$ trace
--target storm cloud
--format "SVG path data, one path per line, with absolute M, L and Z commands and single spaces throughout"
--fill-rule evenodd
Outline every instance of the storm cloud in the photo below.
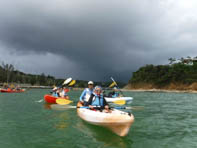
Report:
M 173 57 L 178 58 L 188 56 L 197 56 L 196 43 L 196 39 L 197 32 L 195 28 L 197 21 L 195 16 L 197 3 L 195 0 L 188 1 L 184 0 L 175 1 L 171 0 L 110 0 L 106 1 L 98 0 L 85 0 L 81 1 L 75 0 L 70 1 L 66 0 L 18 0 L 14 1 L 8 0 L 6 1 L 0 0 L 0 53 L 1 51 L 0 60 L 5 62 L 14 64 L 16 68 L 25 72 L 34 73 L 42 73 L 49 74 L 63 78 L 70 76 L 77 79 L 94 80 L 109 80 L 109 76 L 113 76 L 117 79 L 123 81 L 128 81 L 132 73 L 145 64 L 166 64 L 168 58 Z

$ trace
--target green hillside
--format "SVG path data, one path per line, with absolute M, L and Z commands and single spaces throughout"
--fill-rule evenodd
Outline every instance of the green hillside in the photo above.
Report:
M 194 85 L 197 81 L 197 61 L 196 57 L 194 58 L 186 57 L 188 58 L 182 58 L 178 60 L 171 58 L 169 59 L 170 63 L 166 65 L 147 65 L 138 69 L 137 71 L 133 73 L 133 75 L 129 81 L 129 85 L 133 88 L 162 88 L 171 89 L 171 88 L 173 84 L 174 89 L 180 89 L 180 87 L 191 87 L 191 85 Z M 184 89 L 188 89 L 186 88 L 181 88 Z

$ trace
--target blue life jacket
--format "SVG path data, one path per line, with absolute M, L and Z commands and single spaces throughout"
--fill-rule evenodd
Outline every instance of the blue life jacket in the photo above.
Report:
M 52 96 L 57 97 L 58 97 L 58 95 L 55 91 L 54 93 L 53 91 Z
M 95 106 L 99 106 L 104 107 L 105 103 L 104 105 L 104 99 L 103 95 L 97 96 L 99 95 L 93 94 L 94 95 L 92 99 L 92 103 L 91 101 L 90 105 Z

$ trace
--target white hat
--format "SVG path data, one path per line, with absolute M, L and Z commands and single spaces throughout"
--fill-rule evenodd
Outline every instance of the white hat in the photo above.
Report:
M 93 81 L 89 81 L 88 84 L 89 85 L 93 84 L 92 85 L 94 84 Z
M 57 90 L 57 87 L 54 87 L 53 90 Z
M 116 87 L 112 88 L 115 89 L 119 89 Z

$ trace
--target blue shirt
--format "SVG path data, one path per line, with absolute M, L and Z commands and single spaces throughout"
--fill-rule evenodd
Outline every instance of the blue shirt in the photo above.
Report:
M 57 97 L 58 97 L 58 95 L 55 91 L 54 93 L 53 91 L 52 96 Z
M 86 101 L 87 102 L 88 101 L 90 97 L 93 92 L 93 89 L 86 88 L 82 93 L 80 97 L 80 101 L 82 102 Z

